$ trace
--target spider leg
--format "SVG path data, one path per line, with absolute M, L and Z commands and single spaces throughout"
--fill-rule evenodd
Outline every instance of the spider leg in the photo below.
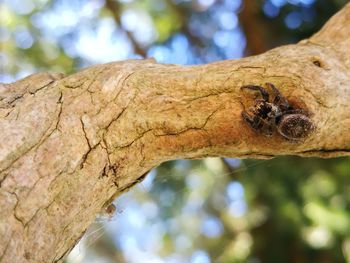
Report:
M 269 137 L 271 137 L 273 133 L 273 129 L 272 126 L 264 126 L 264 129 L 261 130 L 261 132 L 264 136 Z
M 271 137 L 273 133 L 274 124 L 270 122 L 273 120 L 269 119 L 265 119 L 259 116 L 256 116 L 255 114 L 255 123 L 257 127 L 256 129 L 264 135 L 264 136 Z
M 274 104 L 281 106 L 286 109 L 290 108 L 289 107 L 289 105 L 287 101 L 276 87 L 271 83 L 266 83 L 267 86 L 272 89 L 273 92 L 275 97 L 273 103 Z
M 255 115 L 249 115 L 248 112 L 244 111 L 241 114 L 241 115 L 246 122 L 255 130 L 258 131 L 261 127 L 261 125 L 260 118 Z
M 246 111 L 242 111 L 241 115 L 246 122 L 253 128 L 256 129 L 255 126 L 254 116 L 249 115 Z
M 268 121 L 269 120 L 261 119 L 262 123 L 263 121 L 263 126 L 261 127 L 261 131 L 265 136 L 270 137 L 271 137 L 273 133 L 273 127 L 275 126 Z
M 251 116 L 245 111 L 244 110 L 241 114 L 243 118 L 254 130 L 259 131 L 268 137 L 272 136 L 273 130 L 273 126 L 266 120 L 256 115 Z
M 269 95 L 267 91 L 262 87 L 254 85 L 244 85 L 246 86 L 242 86 L 241 89 L 247 89 L 259 91 L 264 100 L 268 102 L 269 100 Z

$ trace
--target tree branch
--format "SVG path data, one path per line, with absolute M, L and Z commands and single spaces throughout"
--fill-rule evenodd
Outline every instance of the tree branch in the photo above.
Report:
M 255 55 L 263 53 L 269 49 L 267 39 L 268 33 L 264 24 L 264 22 L 259 15 L 259 7 L 257 1 L 245 0 L 243 2 L 243 6 L 242 10 L 239 14 L 240 22 L 243 29 L 245 33 L 246 39 L 246 52 L 250 55 Z
M 110 11 L 115 22 L 118 27 L 119 25 L 121 29 L 122 28 L 121 19 L 120 20 L 121 14 L 121 9 L 120 5 L 117 1 L 111 0 L 106 0 L 105 7 Z M 134 52 L 139 55 L 143 57 L 147 57 L 145 56 L 147 55 L 145 49 L 141 47 L 141 46 L 137 41 L 131 32 L 127 30 L 125 30 L 126 33 L 131 43 L 134 48 Z
M 329 157 L 350 155 L 350 55 L 350 27 L 344 25 L 350 21 L 350 4 L 348 4 L 313 37 L 295 45 L 283 46 L 258 56 L 197 66 L 162 65 L 150 60 L 135 60 L 94 66 L 67 77 L 42 73 L 34 75 L 12 84 L 0 86 L 0 131 L 2 139 L 0 143 L 0 241 L 0 262 L 60 262 L 77 242 L 98 213 L 117 196 L 141 180 L 147 171 L 165 161 L 180 158 L 200 158 L 208 156 L 219 156 L 249 158 L 269 158 L 279 155 L 291 155 Z M 241 112 L 255 100 L 251 94 L 243 93 L 240 89 L 241 85 L 254 84 L 262 85 L 267 82 L 275 84 L 292 104 L 309 111 L 316 129 L 305 141 L 291 142 L 276 133 L 269 138 L 254 131 L 241 119 Z

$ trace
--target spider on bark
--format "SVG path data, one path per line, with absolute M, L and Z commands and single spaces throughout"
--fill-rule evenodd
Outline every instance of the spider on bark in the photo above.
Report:
M 245 122 L 246 122 L 255 130 L 268 137 L 271 137 L 275 129 L 285 138 L 289 140 L 296 141 L 306 138 L 314 128 L 314 126 L 309 116 L 308 112 L 302 109 L 295 109 L 289 104 L 287 100 L 274 85 L 270 83 L 266 83 L 267 87 L 273 91 L 274 98 L 272 103 L 269 99 L 270 95 L 268 91 L 261 86 L 251 85 L 241 86 L 242 90 L 246 89 L 260 92 L 262 99 L 256 99 L 253 107 L 249 107 L 247 111 L 242 111 L 241 115 Z

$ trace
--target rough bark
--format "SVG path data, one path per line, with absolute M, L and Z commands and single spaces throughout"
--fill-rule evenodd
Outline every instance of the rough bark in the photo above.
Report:
M 270 158 L 277 155 L 291 155 L 329 157 L 350 155 L 350 3 L 344 9 L 331 19 L 320 32 L 311 38 L 295 45 L 283 46 L 258 56 L 197 66 L 162 65 L 150 60 L 135 60 L 94 66 L 70 76 L 54 75 L 45 73 L 33 75 L 18 82 L 0 86 L 0 262 L 60 262 L 79 239 L 98 213 L 118 195 L 139 181 L 143 174 L 164 161 L 180 158 L 200 158 L 208 156 L 223 156 L 245 158 Z M 297 143 L 288 141 L 277 134 L 269 138 L 253 131 L 241 118 L 241 111 L 254 99 L 251 94 L 243 93 L 239 88 L 246 84 L 263 84 L 268 81 L 276 85 L 292 104 L 312 112 L 311 118 L 317 128 L 306 140 Z

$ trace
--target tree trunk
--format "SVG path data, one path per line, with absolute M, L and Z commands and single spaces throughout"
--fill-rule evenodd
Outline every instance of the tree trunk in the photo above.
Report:
M 350 155 L 350 4 L 348 4 L 328 22 L 322 30 L 311 38 L 294 45 L 284 46 L 254 57 L 195 66 L 162 65 L 150 60 L 135 60 L 94 66 L 69 76 L 56 75 L 44 73 L 33 75 L 12 84 L 0 86 L 0 236 L 0 262 L 59 262 L 71 250 L 98 213 L 118 195 L 138 182 L 147 171 L 165 161 L 180 158 L 200 158 L 208 156 L 221 156 L 245 158 L 269 158 L 279 155 L 291 155 L 329 157 Z M 255 131 L 242 120 L 241 112 L 253 102 L 252 94 L 241 90 L 241 85 L 254 84 L 263 85 L 267 82 L 275 84 L 293 105 L 311 113 L 311 119 L 316 128 L 305 140 L 296 142 L 287 140 L 277 133 L 269 138 Z

